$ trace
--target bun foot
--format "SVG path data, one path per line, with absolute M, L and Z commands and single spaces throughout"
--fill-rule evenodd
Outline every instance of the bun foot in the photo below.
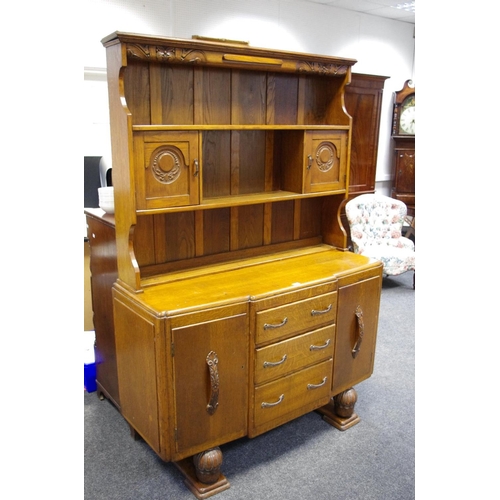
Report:
M 182 472 L 185 478 L 184 482 L 190 491 L 199 499 L 205 499 L 229 488 L 230 484 L 226 478 L 220 471 L 222 463 L 222 451 L 217 447 L 208 450 L 186 459 L 174 463 L 178 469 Z
M 336 428 L 343 431 L 357 424 L 361 419 L 354 411 L 354 407 L 357 401 L 357 394 L 353 387 L 340 393 L 333 398 L 332 399 L 329 404 L 317 410 L 322 415 L 324 420 Z

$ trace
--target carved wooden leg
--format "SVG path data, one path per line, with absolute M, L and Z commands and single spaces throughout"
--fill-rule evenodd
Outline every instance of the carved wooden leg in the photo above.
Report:
M 185 484 L 198 499 L 205 499 L 229 488 L 230 484 L 223 474 L 220 473 L 222 462 L 222 453 L 219 447 L 215 447 L 200 453 L 192 457 L 174 463 L 177 467 L 185 476 Z
M 318 412 L 322 414 L 324 420 L 340 430 L 345 430 L 360 422 L 360 417 L 353 411 L 357 400 L 357 394 L 354 388 L 351 388 L 338 394 L 331 399 L 329 404 L 319 409 Z

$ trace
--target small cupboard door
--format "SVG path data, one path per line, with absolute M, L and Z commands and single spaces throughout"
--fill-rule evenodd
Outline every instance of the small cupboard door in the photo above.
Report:
M 330 191 L 338 191 L 345 190 L 346 186 L 347 144 L 347 131 L 308 131 L 305 135 L 304 156 L 305 154 L 304 192 L 308 193 Z
M 208 318 L 204 316 L 192 318 L 193 323 L 177 326 L 174 318 L 172 328 L 172 342 L 175 413 L 175 430 L 174 435 L 175 461 L 185 457 L 246 435 L 247 431 L 248 397 L 248 359 L 249 339 L 248 316 L 246 312 L 238 313 L 231 311 L 232 315 Z
M 359 383 L 369 377 L 373 371 L 381 289 L 381 277 L 377 276 L 345 286 L 340 286 L 338 292 L 338 309 L 337 330 L 334 360 L 334 366 L 332 392 L 335 395 Z
M 137 210 L 153 209 L 199 204 L 199 189 L 200 165 L 198 141 L 198 131 L 184 131 L 182 132 L 160 132 L 137 134 L 135 140 Z

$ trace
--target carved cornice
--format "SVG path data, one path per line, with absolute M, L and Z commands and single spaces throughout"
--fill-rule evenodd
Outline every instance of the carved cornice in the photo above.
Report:
M 231 67 L 241 67 L 246 66 L 267 68 L 272 67 L 277 71 L 305 73 L 327 76 L 341 76 L 347 74 L 350 64 L 339 64 L 316 61 L 309 61 L 302 59 L 290 57 L 276 58 L 242 54 L 231 54 L 227 52 L 227 47 L 220 51 L 211 48 L 206 50 L 199 48 L 181 47 L 165 45 L 133 43 L 127 43 L 127 59 L 132 60 L 141 60 L 148 62 L 171 64 L 195 64 Z
M 299 61 L 297 64 L 297 72 L 313 73 L 323 75 L 328 75 L 332 76 L 339 75 L 345 75 L 348 70 L 348 65 L 326 64 L 318 62 L 313 62 Z
M 127 56 L 132 59 L 141 59 L 149 62 L 170 63 L 188 63 L 193 64 L 202 62 L 206 62 L 207 58 L 204 52 L 199 50 L 186 49 L 171 47 L 165 47 L 156 45 L 128 44 L 127 47 Z

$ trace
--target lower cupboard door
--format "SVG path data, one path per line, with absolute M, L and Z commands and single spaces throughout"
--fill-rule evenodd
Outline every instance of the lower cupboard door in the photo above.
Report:
M 247 429 L 248 395 L 248 336 L 247 315 L 242 314 L 172 329 L 174 354 L 173 358 L 175 403 L 175 440 L 176 460 L 246 435 Z
M 381 289 L 381 276 L 372 278 L 339 288 L 338 295 L 338 312 L 337 330 L 334 360 L 334 372 L 332 390 L 332 394 L 335 395 L 370 377 L 373 371 Z

